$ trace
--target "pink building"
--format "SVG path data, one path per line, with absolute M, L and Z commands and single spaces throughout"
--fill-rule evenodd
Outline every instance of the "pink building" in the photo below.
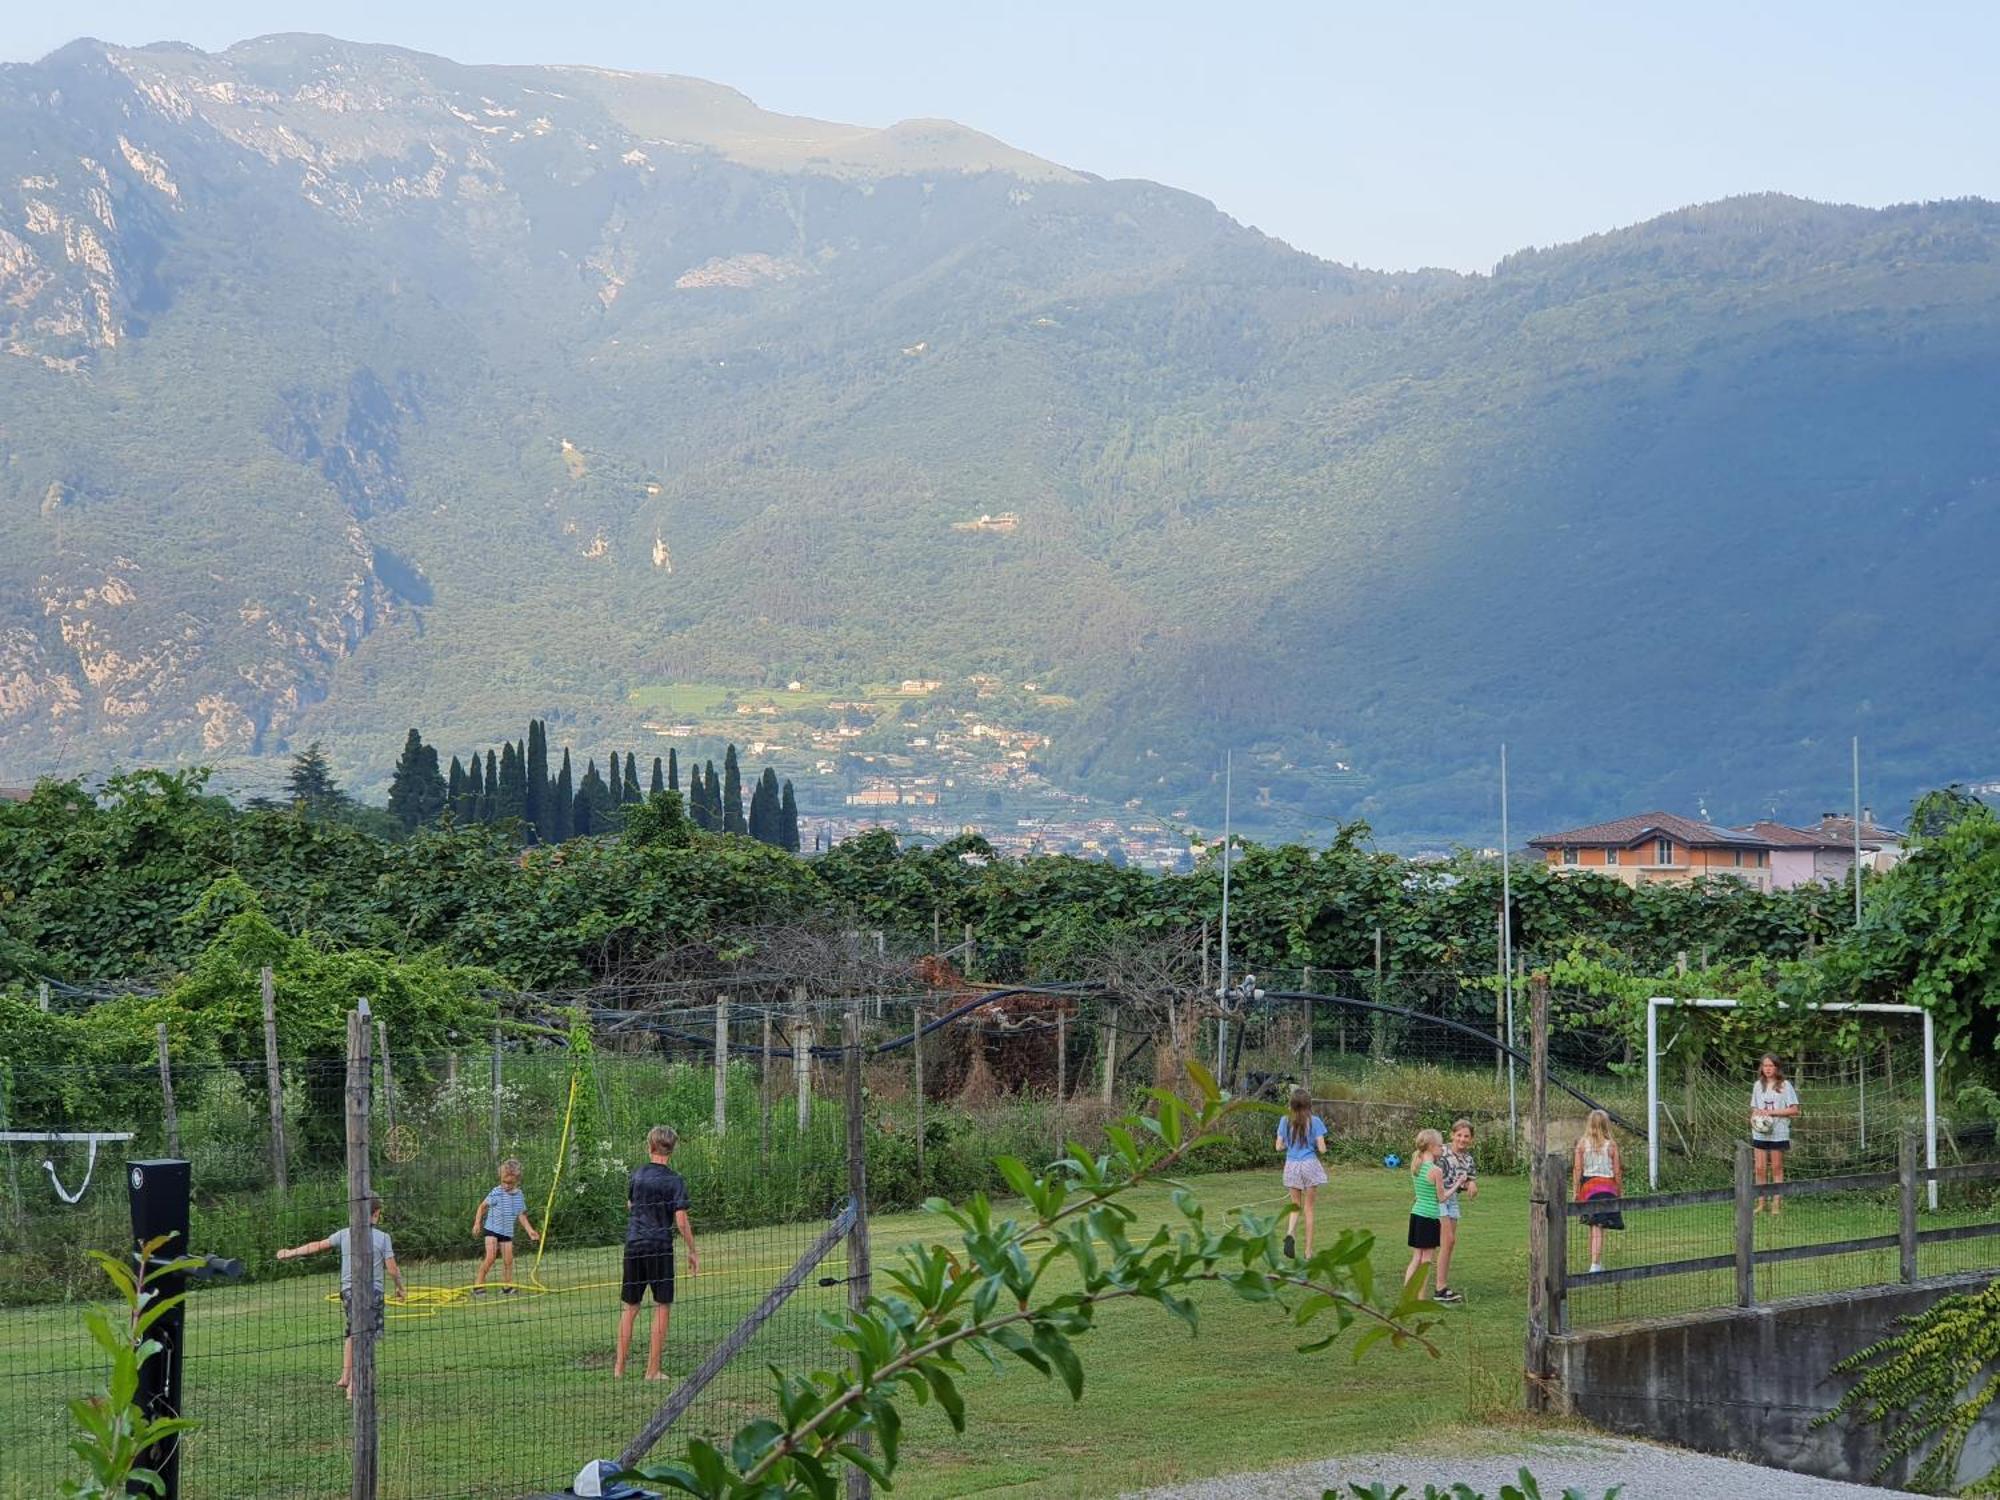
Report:
M 1741 831 L 1757 834 L 1773 846 L 1770 854 L 1771 888 L 1775 890 L 1791 889 L 1814 882 L 1835 883 L 1847 881 L 1853 865 L 1853 849 L 1816 830 L 1803 830 L 1772 821 L 1761 821 L 1741 827 Z

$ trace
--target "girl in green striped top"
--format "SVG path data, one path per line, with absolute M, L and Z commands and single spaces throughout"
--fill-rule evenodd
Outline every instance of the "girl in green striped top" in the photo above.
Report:
M 1420 1292 L 1441 1240 L 1441 1197 L 1448 1197 L 1451 1191 L 1444 1188 L 1442 1171 L 1437 1161 L 1443 1146 L 1442 1136 L 1434 1129 L 1424 1129 L 1417 1134 L 1412 1160 L 1414 1199 L 1409 1222 L 1408 1241 L 1412 1254 L 1405 1276 L 1405 1290 L 1415 1281 Z

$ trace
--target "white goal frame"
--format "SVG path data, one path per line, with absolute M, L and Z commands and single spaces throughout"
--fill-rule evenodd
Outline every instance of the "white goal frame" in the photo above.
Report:
M 0 1145 L 68 1143 L 89 1145 L 85 1175 L 73 1195 L 64 1185 L 58 1175 L 52 1158 L 45 1157 L 41 1164 L 48 1175 L 56 1193 L 63 1202 L 72 1206 L 81 1201 L 91 1183 L 100 1145 L 128 1142 L 134 1139 L 134 1132 L 51 1131 L 0 1130 Z
M 1649 1188 L 1657 1191 L 1659 1180 L 1660 1136 L 1660 1099 L 1658 1019 L 1662 1007 L 1682 1007 L 1708 1009 L 1738 1009 L 1739 1001 L 1721 998 L 1682 998 L 1656 996 L 1648 999 L 1646 1019 L 1647 1144 Z M 1932 1013 L 1922 1007 L 1887 1003 L 1836 1002 L 1805 1007 L 1810 1011 L 1855 1012 L 1920 1017 L 1922 1038 L 1925 1145 L 1925 1166 L 1933 1170 L 1937 1165 L 1936 1051 Z M 1938 1202 L 1938 1185 L 1934 1177 L 1928 1184 L 1928 1205 L 1934 1212 Z

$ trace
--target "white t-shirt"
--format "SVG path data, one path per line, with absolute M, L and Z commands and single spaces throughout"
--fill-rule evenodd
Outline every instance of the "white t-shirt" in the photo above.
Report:
M 1771 1110 L 1798 1107 L 1799 1100 L 1795 1089 L 1789 1079 L 1775 1089 L 1769 1087 L 1761 1077 L 1753 1086 L 1750 1107 L 1754 1110 Z M 1763 1141 L 1773 1143 L 1790 1141 L 1790 1117 L 1777 1117 L 1769 1121 L 1770 1129 L 1768 1134 L 1759 1135 L 1753 1132 L 1752 1142 Z

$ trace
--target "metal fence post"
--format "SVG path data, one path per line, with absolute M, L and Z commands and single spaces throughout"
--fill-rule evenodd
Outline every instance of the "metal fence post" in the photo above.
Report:
M 1754 1233 L 1757 1196 L 1752 1165 L 1752 1146 L 1746 1141 L 1738 1141 L 1735 1147 L 1734 1178 L 1734 1245 L 1736 1305 L 1746 1308 L 1756 1306 Z
M 917 1186 L 919 1199 L 925 1196 L 926 1171 L 925 1108 L 926 1104 L 923 1059 L 924 1035 L 924 1010 L 922 1006 L 913 1007 L 912 1032 L 915 1117 L 915 1157 Z
M 850 1310 L 863 1311 L 873 1288 L 868 1212 L 861 1014 L 857 1003 L 851 1006 L 847 1018 L 845 1097 L 846 1150 L 849 1194 L 857 1210 L 848 1241 L 847 1268 L 847 1291 Z M 846 1490 L 848 1500 L 869 1500 L 873 1487 L 868 1473 L 852 1465 L 847 1469 Z M 854 1439 L 863 1452 L 869 1451 L 869 1439 L 864 1435 Z
M 350 1388 L 353 1422 L 353 1462 L 350 1500 L 375 1500 L 377 1493 L 378 1447 L 375 1371 L 376 1322 L 381 1299 L 375 1280 L 370 1143 L 371 1075 L 371 1031 L 366 999 L 348 1017 L 348 1061 L 345 1099 L 349 1253 L 352 1281 L 348 1300 L 353 1354 Z
M 500 1158 L 502 1146 L 501 1137 L 503 1071 L 502 1052 L 502 1029 L 496 1023 L 492 1030 L 492 1047 L 490 1063 L 490 1147 L 492 1158 L 497 1162 Z
M 1104 1053 L 1102 1061 L 1101 1102 L 1109 1107 L 1115 1096 L 1115 1079 L 1119 1041 L 1119 1005 L 1113 1004 L 1110 1010 L 1109 1023 L 1103 1030 Z

